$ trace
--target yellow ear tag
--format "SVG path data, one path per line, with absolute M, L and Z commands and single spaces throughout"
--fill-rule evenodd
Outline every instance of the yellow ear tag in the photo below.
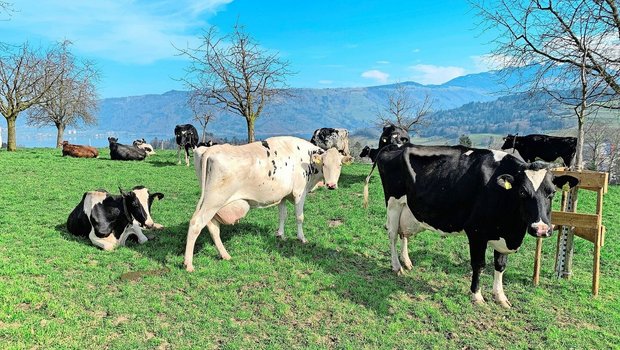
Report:
M 505 181 L 504 184 L 505 189 L 508 190 L 512 188 L 512 186 L 509 182 Z
M 315 163 L 317 165 L 321 165 L 322 161 L 322 160 L 321 156 L 317 155 L 314 155 L 312 161 L 313 159 L 313 163 Z

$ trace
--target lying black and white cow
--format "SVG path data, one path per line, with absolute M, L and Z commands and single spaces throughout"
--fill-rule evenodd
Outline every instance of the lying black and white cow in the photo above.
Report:
M 371 149 L 370 146 L 365 146 L 359 156 L 360 157 L 369 157 L 374 163 L 379 151 L 385 146 L 390 144 L 401 145 L 408 143 L 410 140 L 408 132 L 404 129 L 392 124 L 390 124 L 383 127 L 383 130 L 379 140 L 378 149 Z
M 533 134 L 524 136 L 512 135 L 510 134 L 504 138 L 504 143 L 500 149 L 504 150 L 512 148 L 517 150 L 523 159 L 528 162 L 533 162 L 537 157 L 545 161 L 551 162 L 561 157 L 564 163 L 568 168 L 571 165 L 576 153 L 577 138 L 573 137 L 560 137 L 537 134 Z
M 142 149 L 132 146 L 117 143 L 118 139 L 113 137 L 108 137 L 110 153 L 111 160 L 145 160 L 147 153 Z
M 180 154 L 181 148 L 185 148 L 185 157 L 186 165 L 189 166 L 189 149 L 195 148 L 197 146 L 199 138 L 198 137 L 198 132 L 194 126 L 190 124 L 185 124 L 181 125 L 176 125 L 174 131 L 175 135 L 175 139 L 178 146 L 177 154 L 178 160 L 178 164 L 181 164 Z
M 148 156 L 155 154 L 154 148 L 150 144 L 146 142 L 144 138 L 143 138 L 141 139 L 140 139 L 133 141 L 133 146 L 144 150 Z
M 143 186 L 137 186 L 127 193 L 120 189 L 121 195 L 113 195 L 104 190 L 91 191 L 84 193 L 80 202 L 69 215 L 67 221 L 67 230 L 74 235 L 88 237 L 93 244 L 105 250 L 112 250 L 119 245 L 124 245 L 129 235 L 136 234 L 139 243 L 145 243 L 148 239 L 143 233 L 141 227 L 160 229 L 164 227 L 154 222 L 151 216 L 151 205 L 155 198 L 161 199 L 165 196 L 161 193 L 149 193 L 148 189 Z
M 313 144 L 325 150 L 332 148 L 336 148 L 340 153 L 346 156 L 350 155 L 349 148 L 349 138 L 348 140 L 349 133 L 347 129 L 339 128 L 320 128 L 315 131 L 310 141 Z
M 400 147 L 389 145 L 378 155 L 376 163 L 380 173 L 387 209 L 387 221 L 393 270 L 399 274 L 402 269 L 395 246 L 399 235 L 403 238 L 401 256 L 407 270 L 412 267 L 407 250 L 407 237 L 425 229 L 429 229 L 448 233 L 464 231 L 468 237 L 472 270 L 471 297 L 475 303 L 484 303 L 479 284 L 479 276 L 485 264 L 485 251 L 489 243 L 494 249 L 495 270 L 493 286 L 493 298 L 504 307 L 511 307 L 503 291 L 502 277 L 507 261 L 507 254 L 516 252 L 525 237 L 526 232 L 535 237 L 549 237 L 553 231 L 550 221 L 551 201 L 557 187 L 568 185 L 573 188 L 579 180 L 570 176 L 555 177 L 547 168 L 548 164 L 540 162 L 530 163 L 501 151 L 468 148 L 461 146 L 417 146 L 410 144 Z
M 325 151 L 305 140 L 287 136 L 269 138 L 263 141 L 237 146 L 227 144 L 196 148 L 194 152 L 195 169 L 201 189 L 201 196 L 189 224 L 184 263 L 188 271 L 193 271 L 193 253 L 196 240 L 202 229 L 207 226 L 220 257 L 226 260 L 231 258 L 220 239 L 220 224 L 232 225 L 245 216 L 250 209 L 279 205 L 279 226 L 276 236 L 282 238 L 287 215 L 286 200 L 294 203 L 297 222 L 297 238 L 302 242 L 306 242 L 302 227 L 304 216 L 303 212 L 306 195 L 322 178 L 329 189 L 336 189 L 342 164 L 347 164 L 352 160 L 351 156 L 344 156 L 332 148 Z

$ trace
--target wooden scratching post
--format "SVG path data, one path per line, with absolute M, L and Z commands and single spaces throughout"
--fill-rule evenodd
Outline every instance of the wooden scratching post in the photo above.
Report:
M 607 193 L 608 185 L 608 173 L 601 172 L 583 171 L 553 170 L 555 176 L 570 175 L 579 179 L 580 181 L 577 187 L 568 191 L 562 191 L 562 199 L 561 210 L 551 212 L 551 223 L 559 230 L 556 254 L 556 277 L 569 278 L 571 274 L 572 256 L 573 252 L 572 243 L 574 236 L 586 239 L 594 244 L 592 294 L 597 296 L 599 288 L 600 264 L 600 254 L 601 248 L 604 244 L 605 228 L 602 224 L 603 202 L 603 195 Z M 589 190 L 597 193 L 596 209 L 594 214 L 577 212 L 577 197 L 579 190 Z M 542 244 L 543 239 L 538 237 L 536 246 L 533 281 L 534 285 L 538 285 L 539 280 Z

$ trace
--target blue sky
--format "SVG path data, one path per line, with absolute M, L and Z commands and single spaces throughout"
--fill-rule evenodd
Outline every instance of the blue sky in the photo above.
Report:
M 237 21 L 265 48 L 277 52 L 290 63 L 296 74 L 287 79 L 290 87 L 326 88 L 368 86 L 405 81 L 414 81 L 425 84 L 440 84 L 458 76 L 490 70 L 488 63 L 490 34 L 482 35 L 476 27 L 477 18 L 467 1 L 385 0 L 378 1 L 318 0 L 308 1 L 258 0 L 129 0 L 87 1 L 65 0 L 14 0 L 15 11 L 9 19 L 0 21 L 0 40 L 18 45 L 28 40 L 31 44 L 44 46 L 52 42 L 67 39 L 73 42 L 73 53 L 97 62 L 103 76 L 98 90 L 103 98 L 159 93 L 185 87 L 177 79 L 183 76 L 187 62 L 174 47 L 196 47 L 202 31 L 214 24 L 222 32 L 228 32 Z

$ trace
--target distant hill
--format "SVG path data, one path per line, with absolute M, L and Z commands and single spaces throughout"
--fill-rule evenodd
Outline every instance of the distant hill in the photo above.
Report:
M 522 120 L 523 126 L 531 119 L 544 121 L 546 115 L 542 109 L 535 113 L 537 107 L 530 104 L 519 104 L 519 98 L 506 97 L 508 89 L 498 79 L 501 75 L 497 72 L 486 72 L 459 77 L 441 85 L 424 85 L 413 82 L 403 82 L 412 96 L 421 101 L 428 95 L 434 100 L 433 109 L 437 111 L 431 118 L 432 123 L 422 136 L 439 136 L 452 137 L 457 134 L 477 132 L 486 124 L 494 124 L 493 131 L 514 131 L 514 124 Z M 309 139 L 314 130 L 321 127 L 344 127 L 352 131 L 375 128 L 376 114 L 396 87 L 396 84 L 358 88 L 290 89 L 290 97 L 279 97 L 267 106 L 255 125 L 257 138 L 264 138 L 275 135 L 295 135 Z M 75 130 L 68 130 L 66 138 L 73 142 L 103 146 L 107 145 L 107 136 L 117 136 L 121 143 L 130 143 L 134 139 L 143 137 L 148 140 L 157 137 L 167 139 L 173 136 L 173 129 L 176 124 L 192 123 L 192 114 L 187 102 L 189 91 L 170 91 L 160 95 L 156 94 L 104 99 L 100 101 L 97 126 Z M 245 139 L 246 135 L 245 120 L 239 116 L 220 115 L 208 125 L 208 131 L 221 137 Z M 53 128 L 37 129 L 25 126 L 25 115 L 18 118 L 18 144 L 29 146 L 53 146 L 55 136 Z M 547 128 L 562 127 L 562 123 L 539 123 L 535 121 L 532 125 Z

